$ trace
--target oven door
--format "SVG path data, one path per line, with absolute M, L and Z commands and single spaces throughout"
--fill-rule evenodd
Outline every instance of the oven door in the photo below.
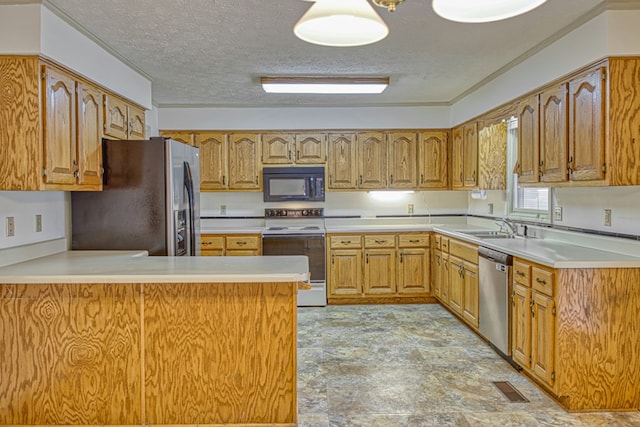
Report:
M 309 261 L 309 268 L 311 276 L 311 290 L 302 290 L 298 292 L 298 306 L 322 306 L 326 305 L 326 270 L 325 236 L 322 234 L 290 234 L 288 235 L 263 235 L 262 242 L 262 254 L 266 256 L 273 255 L 298 256 L 300 255 L 307 256 Z

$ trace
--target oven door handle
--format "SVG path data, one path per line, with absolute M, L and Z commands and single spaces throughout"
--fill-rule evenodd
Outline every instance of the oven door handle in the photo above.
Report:
M 323 238 L 326 236 L 323 234 L 308 234 L 304 233 L 306 234 L 263 234 L 262 237 L 263 239 L 284 238 L 302 238 L 306 239 L 313 238 Z

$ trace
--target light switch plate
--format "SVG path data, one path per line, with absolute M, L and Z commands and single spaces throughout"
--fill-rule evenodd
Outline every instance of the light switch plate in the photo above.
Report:
M 35 217 L 35 231 L 38 232 L 42 232 L 42 215 L 40 214 L 36 214 Z
M 6 217 L 6 237 L 14 237 L 15 235 L 15 224 L 14 217 Z
M 612 218 L 611 220 L 612 213 L 611 209 L 605 209 L 604 212 L 604 226 L 606 226 L 611 227 L 612 223 Z

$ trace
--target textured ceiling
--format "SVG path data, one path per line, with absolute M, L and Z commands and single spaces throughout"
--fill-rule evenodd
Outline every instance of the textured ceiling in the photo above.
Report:
M 531 49 L 593 12 L 605 0 L 549 0 L 541 7 L 523 16 L 488 24 L 462 24 L 446 21 L 434 14 L 428 0 L 406 0 L 394 13 L 375 7 L 390 28 L 390 35 L 381 42 L 368 46 L 344 48 L 321 47 L 303 42 L 294 36 L 292 28 L 312 3 L 296 0 L 45 0 L 46 5 L 92 35 L 153 80 L 153 101 L 159 105 L 263 106 L 388 105 L 431 105 L 450 102 Z M 391 86 L 381 95 L 287 95 L 265 94 L 258 83 L 261 76 L 390 76 Z

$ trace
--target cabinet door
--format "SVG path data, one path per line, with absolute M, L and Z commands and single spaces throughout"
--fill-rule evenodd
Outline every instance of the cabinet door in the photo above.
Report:
M 478 142 L 477 123 L 469 124 L 464 126 L 463 159 L 463 172 L 464 188 L 473 188 L 478 186 Z
M 329 157 L 328 161 L 329 183 L 328 188 L 335 189 L 353 189 L 357 188 L 357 162 L 356 158 L 357 154 L 356 138 L 355 134 L 344 133 L 346 134 L 328 134 L 328 141 Z
M 430 292 L 430 251 L 426 248 L 403 248 L 399 250 L 398 265 L 398 294 L 417 293 L 423 294 Z
M 478 157 L 479 169 L 480 173 L 478 185 L 481 189 L 492 190 L 506 189 L 507 149 L 507 124 L 503 122 L 484 127 L 478 134 L 478 144 L 479 150 Z
M 396 291 L 396 253 L 395 249 L 366 249 L 364 252 L 365 259 L 364 274 L 364 291 L 365 295 L 394 294 Z
M 539 102 L 538 95 L 533 95 L 521 101 L 518 108 L 518 183 L 529 183 L 538 182 L 539 178 Z
M 128 127 L 128 133 L 127 135 L 128 139 L 137 140 L 142 140 L 146 138 L 145 121 L 145 113 L 144 109 L 129 105 L 127 109 Z
M 78 183 L 82 185 L 91 185 L 100 188 L 102 184 L 102 174 L 103 170 L 102 157 L 102 119 L 103 115 L 102 106 L 103 92 L 96 87 L 85 83 L 78 83 L 78 129 L 77 154 L 79 166 L 79 170 Z
M 479 324 L 479 294 L 478 271 L 478 266 L 472 263 L 464 262 L 464 279 L 463 302 L 463 317 L 473 328 L 478 328 Z
M 104 99 L 104 112 L 105 116 L 104 121 L 104 135 L 107 136 L 118 139 L 128 139 L 128 106 L 125 101 L 110 94 L 105 94 Z
M 531 289 L 518 284 L 513 284 L 512 301 L 512 356 L 514 361 L 524 368 L 531 368 Z
M 562 85 L 550 88 L 542 92 L 540 96 L 540 150 L 541 182 L 562 182 L 568 179 L 567 169 L 568 151 L 568 94 L 567 83 Z
M 417 140 L 417 134 L 406 132 L 393 132 L 388 134 L 388 150 L 389 184 L 389 188 L 416 188 L 416 172 L 417 160 L 416 156 Z
M 212 235 L 202 234 L 201 237 L 201 256 L 220 256 L 224 255 L 224 236 L 218 235 Z
M 294 134 L 290 133 L 262 133 L 262 164 L 292 164 L 294 161 Z
M 431 263 L 431 287 L 433 290 L 435 298 L 441 299 L 442 296 L 441 291 L 441 284 L 442 280 L 441 278 L 442 252 L 439 250 L 432 250 Z
M 259 190 L 261 187 L 261 181 L 260 176 L 261 172 L 260 153 L 260 135 L 251 133 L 243 134 L 233 133 L 228 135 L 229 157 L 229 189 L 252 189 Z
M 463 127 L 458 127 L 453 129 L 452 150 L 452 189 L 460 189 L 464 187 L 463 157 L 464 155 L 464 132 Z
M 448 185 L 448 169 L 447 165 L 448 161 L 448 140 L 449 134 L 445 131 L 421 132 L 418 137 L 418 175 L 419 173 L 418 187 L 423 188 L 435 188 L 446 189 Z
M 381 189 L 387 187 L 387 150 L 386 139 L 384 134 L 380 132 L 371 132 L 369 133 L 362 133 L 358 134 L 358 158 L 359 162 L 358 187 L 363 188 Z
M 295 136 L 295 162 L 299 164 L 325 164 L 327 160 L 326 133 L 297 133 Z
M 225 133 L 213 132 L 201 132 L 196 134 L 194 138 L 195 144 L 199 148 L 200 166 L 200 187 L 201 191 L 206 191 L 219 190 L 228 188 L 227 155 L 227 142 Z
M 554 365 L 555 351 L 555 310 L 554 302 L 552 298 L 534 291 L 533 296 L 532 325 L 531 332 L 531 364 L 535 375 L 551 387 L 555 381 L 555 369 Z
M 43 138 L 45 183 L 50 184 L 72 184 L 76 183 L 77 167 L 76 152 L 77 148 L 76 119 L 76 81 L 68 75 L 56 69 L 44 66 L 43 71 L 46 82 L 46 89 L 44 93 L 43 107 L 44 133 Z
M 176 141 L 178 141 L 192 146 L 196 146 L 195 137 L 193 132 L 185 131 L 163 130 L 159 132 L 160 136 L 170 138 Z
M 448 303 L 450 308 L 461 316 L 463 312 L 464 298 L 464 261 L 461 259 L 454 256 L 449 256 L 449 268 L 450 272 L 449 277 L 449 296 Z
M 441 300 L 444 304 L 449 305 L 450 296 L 450 255 L 443 251 L 441 261 L 442 259 L 440 275 L 441 281 Z
M 569 149 L 570 179 L 576 181 L 601 180 L 605 178 L 605 137 L 604 114 L 605 109 L 604 84 L 604 68 L 600 68 L 587 75 L 573 79 L 569 83 Z
M 331 257 L 328 274 L 328 287 L 330 296 L 350 296 L 362 294 L 362 251 L 355 249 L 336 249 L 329 252 Z

